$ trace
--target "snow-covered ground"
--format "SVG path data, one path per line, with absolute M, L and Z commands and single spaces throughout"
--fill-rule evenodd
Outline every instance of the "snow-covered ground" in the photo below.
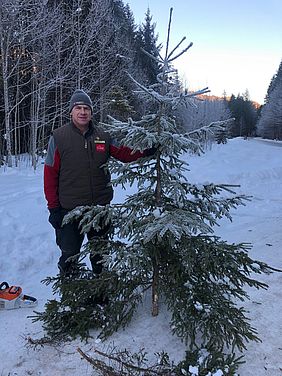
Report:
M 229 141 L 226 145 L 215 145 L 201 157 L 191 156 L 187 157 L 190 167 L 189 180 L 194 183 L 208 182 L 239 184 L 238 192 L 253 196 L 252 201 L 232 212 L 233 222 L 222 220 L 216 231 L 222 238 L 231 242 L 250 242 L 254 245 L 250 253 L 253 258 L 264 261 L 277 268 L 282 268 L 282 147 L 280 142 L 267 142 L 257 139 L 245 140 L 238 138 Z M 10 284 L 22 286 L 25 293 L 35 296 L 39 299 L 38 311 L 43 310 L 46 300 L 52 297 L 51 287 L 43 285 L 40 281 L 46 277 L 57 274 L 57 261 L 59 252 L 55 244 L 53 231 L 48 222 L 48 213 L 43 193 L 42 174 L 42 164 L 34 173 L 24 159 L 18 168 L 0 168 L 0 282 L 6 281 Z M 161 314 L 156 318 L 151 318 L 149 302 L 145 301 L 128 327 L 115 334 L 105 343 L 95 342 L 95 332 L 93 341 L 86 344 L 77 340 L 60 347 L 44 347 L 37 350 L 26 347 L 26 337 L 39 338 L 44 335 L 40 323 L 32 323 L 28 316 L 33 313 L 30 308 L 7 311 L 0 311 L 0 376 L 23 376 L 27 375 L 40 376 L 91 376 L 95 375 L 90 365 L 77 353 L 77 347 L 93 356 L 93 347 L 104 349 L 112 343 L 122 349 L 127 348 L 134 351 L 144 348 L 149 352 L 168 351 L 172 359 L 180 360 L 184 353 L 184 346 L 178 338 L 172 336 L 169 331 L 169 313 L 161 305 Z M 249 290 L 251 300 L 246 303 L 253 326 L 257 328 L 262 343 L 250 343 L 245 354 L 246 363 L 240 367 L 239 374 L 243 376 L 282 376 L 282 273 L 275 273 L 269 276 L 260 276 L 260 280 L 269 284 L 269 290 Z M 115 201 L 121 201 L 126 192 L 115 190 Z

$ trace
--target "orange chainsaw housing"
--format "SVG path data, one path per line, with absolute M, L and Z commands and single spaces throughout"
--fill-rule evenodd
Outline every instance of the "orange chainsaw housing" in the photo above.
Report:
M 22 292 L 22 288 L 18 286 L 10 286 L 7 282 L 4 282 L 0 283 L 0 310 L 4 309 L 5 310 L 9 310 L 19 308 L 30 308 L 35 307 L 38 303 L 37 299 L 31 296 L 25 295 Z
M 3 289 L 0 290 L 0 298 L 11 301 L 12 300 L 18 298 L 22 293 L 22 288 L 17 286 L 10 286 L 10 287 Z

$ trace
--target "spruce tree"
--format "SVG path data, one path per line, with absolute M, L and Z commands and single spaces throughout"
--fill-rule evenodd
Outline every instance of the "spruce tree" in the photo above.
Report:
M 262 108 L 259 120 L 257 126 L 259 135 L 265 138 L 282 140 L 282 60 L 277 72 L 272 79 L 269 86 L 264 106 Z
M 154 157 L 147 157 L 137 162 L 125 164 L 113 163 L 112 170 L 117 176 L 113 184 L 123 186 L 136 184 L 137 192 L 128 196 L 124 202 L 105 206 L 79 207 L 69 214 L 64 220 L 80 219 L 82 231 L 86 233 L 92 227 L 98 230 L 102 219 L 105 224 L 112 223 L 109 239 L 93 239 L 80 254 L 80 261 L 90 253 L 103 255 L 103 272 L 97 277 L 81 263 L 77 275 L 66 279 L 59 277 L 45 279 L 47 283 L 53 283 L 54 291 L 61 294 L 61 300 L 51 300 L 47 303 L 45 312 L 37 314 L 35 320 L 42 320 L 49 337 L 89 337 L 91 328 L 99 328 L 101 339 L 106 338 L 119 328 L 127 325 L 143 298 L 144 292 L 150 289 L 152 296 L 152 315 L 158 315 L 160 296 L 171 313 L 171 331 L 181 337 L 188 347 L 187 359 L 193 359 L 195 367 L 202 348 L 217 359 L 222 359 L 223 350 L 227 348 L 243 350 L 249 340 L 259 341 L 256 330 L 251 325 L 242 306 L 237 303 L 249 298 L 244 286 L 267 288 L 265 284 L 253 278 L 254 273 L 270 273 L 273 269 L 264 263 L 250 258 L 248 254 L 249 244 L 230 244 L 215 235 L 213 228 L 223 216 L 231 219 L 230 210 L 244 203 L 247 197 L 234 193 L 234 186 L 210 183 L 194 184 L 187 179 L 188 174 L 185 159 L 192 153 L 201 153 L 200 139 L 202 134 L 220 129 L 226 122 L 218 122 L 199 130 L 183 134 L 179 134 L 172 112 L 180 103 L 208 90 L 175 96 L 175 90 L 169 79 L 173 69 L 172 62 L 190 48 L 192 44 L 178 52 L 185 38 L 170 52 L 168 43 L 171 23 L 171 9 L 167 43 L 164 58 L 150 56 L 162 67 L 156 84 L 148 88 L 135 81 L 140 95 L 150 96 L 154 100 L 156 111 L 137 121 L 122 122 L 117 120 L 110 124 L 103 124 L 112 135 L 134 150 L 144 150 L 155 146 L 156 150 Z
M 160 47 L 157 43 L 158 39 L 158 35 L 155 30 L 156 24 L 151 20 L 154 20 L 148 7 L 145 17 L 144 23 L 140 27 L 137 33 L 136 38 L 137 58 L 137 62 L 141 67 L 143 71 L 146 78 L 146 83 L 150 85 L 156 82 L 157 75 L 159 72 L 159 67 L 156 59 L 152 59 L 146 54 L 144 54 L 144 50 L 146 51 L 156 58 L 158 57 L 161 45 Z
M 235 119 L 234 124 L 232 128 L 232 137 L 243 136 L 248 137 L 254 135 L 255 131 L 255 127 L 257 118 L 257 109 L 254 104 L 249 98 L 247 89 L 244 95 L 238 94 L 237 98 L 232 94 L 228 103 L 228 106 L 231 112 Z
M 109 93 L 109 99 L 108 97 L 109 105 L 109 115 L 119 120 L 124 120 L 124 121 L 135 113 L 134 108 L 130 105 L 129 100 L 130 99 L 126 96 L 124 88 L 118 85 L 114 85 Z

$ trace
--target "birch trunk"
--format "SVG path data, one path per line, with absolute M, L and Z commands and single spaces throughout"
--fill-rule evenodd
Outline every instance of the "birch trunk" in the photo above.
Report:
M 12 145 L 11 132 L 9 104 L 9 100 L 8 79 L 8 55 L 4 45 L 3 38 L 1 38 L 1 45 L 2 67 L 3 88 L 4 104 L 4 114 L 5 122 L 5 135 L 7 155 L 6 156 L 6 163 L 8 167 L 12 167 Z

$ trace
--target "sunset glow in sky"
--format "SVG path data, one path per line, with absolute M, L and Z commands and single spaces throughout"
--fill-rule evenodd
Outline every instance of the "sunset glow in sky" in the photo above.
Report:
M 282 58 L 282 0 L 238 0 L 234 2 L 223 0 L 203 0 L 199 2 L 188 0 L 126 0 L 133 12 L 136 24 L 142 23 L 148 7 L 150 8 L 153 20 L 157 24 L 156 29 L 159 35 L 159 42 L 166 44 L 167 28 L 170 7 L 173 7 L 173 16 L 171 38 L 171 49 L 186 35 L 186 40 L 182 45 L 182 49 L 193 41 L 193 47 L 174 63 L 179 72 L 180 76 L 190 91 L 208 86 L 212 95 L 222 95 L 225 90 L 227 95 L 243 93 L 248 89 L 251 99 L 263 104 L 264 100 L 271 78 L 277 71 Z

